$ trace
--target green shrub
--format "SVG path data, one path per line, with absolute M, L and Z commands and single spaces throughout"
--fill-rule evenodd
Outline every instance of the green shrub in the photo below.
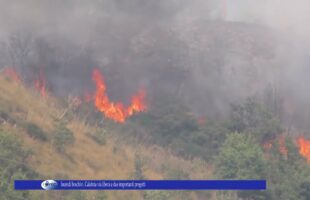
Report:
M 144 172 L 145 161 L 144 160 L 141 156 L 142 155 L 140 155 L 136 153 L 135 156 L 135 164 L 134 179 L 138 180 L 142 180 L 145 179 Z
M 16 122 L 16 120 L 10 115 L 8 111 L 1 110 L 0 113 L 0 121 L 2 120 L 7 122 L 11 124 L 15 124 Z
M 10 133 L 4 133 L 1 129 L 0 132 L 0 189 L 0 195 L 1 199 L 5 200 L 16 199 L 31 199 L 29 191 L 15 191 L 13 187 L 13 181 L 17 179 L 32 179 L 36 177 L 36 173 L 27 166 L 26 160 L 30 155 L 30 151 L 21 148 L 21 144 L 16 136 Z
M 233 105 L 229 122 L 228 127 L 232 132 L 243 132 L 255 135 L 255 137 L 259 142 L 263 142 L 272 139 L 283 131 L 279 120 L 273 113 L 261 104 L 256 100 L 252 98 L 248 98 L 243 104 Z
M 54 146 L 55 146 L 57 151 L 61 153 L 63 153 L 65 150 L 66 145 L 69 145 L 74 143 L 74 136 L 72 132 L 66 127 L 64 123 L 59 123 L 59 124 L 56 129 L 54 135 Z
M 29 136 L 35 139 L 37 139 L 43 141 L 47 141 L 48 138 L 47 135 L 40 127 L 33 123 L 29 122 L 25 124 L 26 131 Z
M 259 145 L 255 141 L 252 135 L 249 135 L 241 133 L 232 133 L 228 135 L 228 136 L 220 150 L 219 154 L 216 159 L 216 171 L 220 178 L 229 179 L 264 179 L 266 176 L 266 163 L 264 159 L 263 152 Z M 259 192 L 253 191 L 240 191 L 237 195 L 243 199 L 253 199 L 257 200 L 266 198 L 266 193 Z
M 106 144 L 106 131 L 103 129 L 99 129 L 94 133 L 88 133 L 88 134 L 97 144 L 102 145 Z

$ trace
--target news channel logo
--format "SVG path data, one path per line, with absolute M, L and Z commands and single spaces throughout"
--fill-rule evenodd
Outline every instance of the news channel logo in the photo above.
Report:
M 58 183 L 54 180 L 46 180 L 41 183 L 41 187 L 45 190 L 52 190 L 57 188 Z

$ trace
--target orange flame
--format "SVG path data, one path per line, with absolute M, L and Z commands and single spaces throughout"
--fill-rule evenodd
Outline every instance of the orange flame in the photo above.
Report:
M 4 74 L 8 77 L 14 81 L 18 83 L 21 83 L 21 78 L 20 76 L 15 69 L 10 67 L 11 68 L 5 68 L 4 70 Z
M 277 142 L 278 144 L 278 151 L 282 154 L 280 155 L 287 156 L 288 154 L 288 150 L 285 143 L 285 137 L 284 135 L 280 135 L 277 139 L 267 140 L 264 144 L 263 142 L 263 147 L 265 150 L 269 150 L 274 147 L 274 142 Z
M 93 79 L 96 85 L 96 89 L 94 102 L 97 109 L 104 114 L 104 116 L 115 121 L 120 123 L 124 123 L 127 118 L 135 114 L 135 113 L 142 112 L 146 110 L 145 100 L 145 93 L 143 90 L 139 91 L 136 95 L 132 97 L 131 102 L 131 103 L 127 108 L 120 102 L 112 102 L 110 101 L 108 95 L 107 97 L 106 87 L 103 76 L 102 75 L 98 69 L 93 70 Z
M 39 91 L 42 97 L 47 97 L 46 82 L 45 78 L 41 70 L 40 72 L 37 79 L 35 81 L 35 87 L 37 91 Z
M 132 116 L 134 114 L 139 112 L 144 111 L 146 110 L 145 99 L 144 101 L 145 97 L 145 92 L 144 90 L 140 90 L 136 95 L 132 97 L 131 102 L 131 106 L 130 104 L 128 108 L 127 109 L 127 114 L 128 116 Z
M 297 139 L 297 143 L 299 148 L 299 153 L 308 160 L 309 164 L 310 162 L 310 140 L 306 140 L 304 137 L 300 137 Z

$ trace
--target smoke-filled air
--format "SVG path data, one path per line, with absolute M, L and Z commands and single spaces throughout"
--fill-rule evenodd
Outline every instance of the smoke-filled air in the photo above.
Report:
M 310 200 L 310 92 L 308 85 L 310 74 L 310 2 L 305 0 L 191 0 L 91 0 L 0 0 L 0 196 L 9 199 L 138 199 L 148 200 L 181 199 L 200 200 L 207 199 L 250 200 L 267 199 Z M 14 179 L 47 179 L 56 179 L 151 179 L 162 180 L 197 179 L 261 179 L 267 181 L 267 189 L 263 191 L 138 191 L 70 192 L 43 194 L 32 191 L 16 192 L 12 186 Z

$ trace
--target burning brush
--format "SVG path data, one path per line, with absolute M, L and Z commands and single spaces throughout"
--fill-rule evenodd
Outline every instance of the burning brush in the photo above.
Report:
M 93 70 L 93 81 L 95 82 L 96 86 L 96 90 L 94 100 L 95 106 L 99 111 L 103 113 L 105 117 L 113 120 L 120 123 L 124 123 L 127 118 L 135 114 L 136 113 L 142 112 L 146 110 L 145 95 L 145 91 L 141 90 L 135 95 L 131 98 L 131 103 L 130 105 L 126 107 L 120 102 L 112 102 L 107 95 L 107 91 L 106 86 L 103 75 L 102 75 L 98 69 Z

